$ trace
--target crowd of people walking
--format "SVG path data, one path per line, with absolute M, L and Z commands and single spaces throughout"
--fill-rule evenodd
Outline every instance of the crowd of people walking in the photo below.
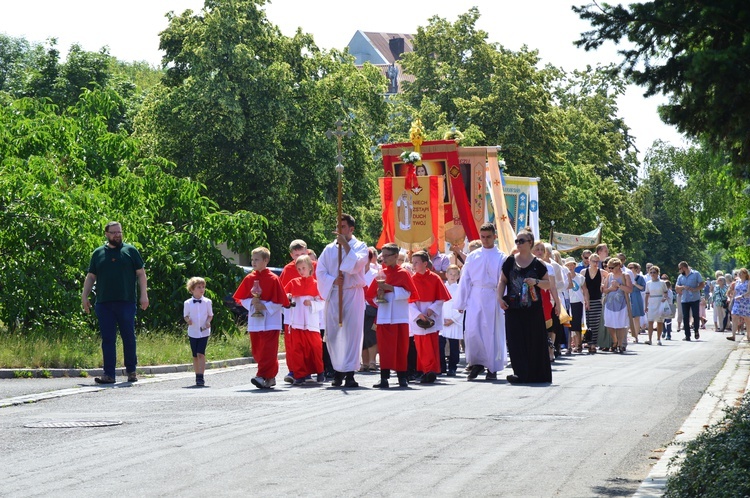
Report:
M 537 240 L 528 228 L 517 233 L 514 251 L 507 255 L 498 249 L 496 228 L 490 222 L 481 226 L 479 240 L 453 246 L 449 254 L 427 249 L 408 252 L 391 243 L 378 250 L 355 238 L 356 219 L 346 214 L 341 216 L 334 241 L 325 247 L 318 260 L 302 239 L 293 240 L 289 248 L 290 261 L 278 276 L 268 268 L 271 252 L 262 246 L 251 251 L 252 271 L 243 280 L 232 298 L 248 311 L 247 330 L 258 372 L 252 383 L 260 389 L 274 388 L 279 370 L 279 341 L 282 330 L 288 371 L 283 380 L 293 385 L 330 382 L 333 387 L 358 388 L 357 372 L 379 372 L 380 380 L 372 387 L 389 390 L 394 373 L 397 387 L 407 387 L 410 382 L 435 383 L 440 376 L 456 377 L 460 354 L 464 352 L 466 380 L 498 380 L 498 373 L 508 367 L 514 372 L 505 377 L 509 384 L 552 383 L 552 364 L 563 354 L 627 353 L 628 341 L 640 342 L 642 333 L 647 337 L 643 344 L 659 346 L 672 338 L 672 331 L 684 333 L 683 341 L 697 340 L 707 325 L 706 310 L 713 308 L 714 330 L 731 332 L 727 339 L 733 341 L 750 325 L 750 275 L 744 267 L 730 274 L 718 272 L 708 281 L 685 261 L 679 263 L 675 286 L 659 267 L 646 262 L 644 274 L 639 263 L 628 261 L 623 253 L 611 257 L 606 243 L 582 252 L 580 262 L 560 254 L 551 244 Z M 138 281 L 141 308 L 148 307 L 143 264 L 133 247 L 122 243 L 121 226 L 114 221 L 105 227 L 108 243 L 93 254 L 82 297 L 83 308 L 88 312 L 88 295 L 94 284 L 106 290 L 111 282 L 126 283 L 125 301 L 109 303 L 96 296 L 105 360 L 105 376 L 95 379 L 99 383 L 114 383 L 114 337 L 117 326 L 123 334 L 129 381 L 137 381 L 132 318 L 108 318 L 117 304 L 134 313 Z M 188 327 L 198 387 L 204 385 L 205 356 L 213 312 L 210 299 L 205 297 L 206 279 L 193 276 L 186 285 L 192 295 L 184 304 L 184 318 Z

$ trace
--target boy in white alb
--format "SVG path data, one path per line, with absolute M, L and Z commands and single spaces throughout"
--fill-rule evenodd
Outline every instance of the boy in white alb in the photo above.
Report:
M 205 386 L 204 376 L 205 368 L 205 353 L 208 339 L 211 332 L 211 322 L 213 317 L 212 302 L 209 298 L 205 297 L 206 281 L 200 277 L 193 277 L 188 280 L 186 288 L 193 296 L 183 302 L 183 317 L 188 326 L 188 333 L 193 359 L 194 370 L 196 377 L 196 386 Z
M 451 299 L 443 303 L 443 326 L 440 332 L 439 345 L 441 353 L 441 371 L 451 377 L 455 377 L 460 353 L 460 340 L 463 339 L 463 315 L 455 309 L 454 303 L 458 294 L 460 270 L 457 265 L 450 265 L 446 273 L 447 280 L 446 287 L 451 296 Z M 444 351 L 445 353 L 446 342 L 449 346 L 449 350 L 447 366 Z

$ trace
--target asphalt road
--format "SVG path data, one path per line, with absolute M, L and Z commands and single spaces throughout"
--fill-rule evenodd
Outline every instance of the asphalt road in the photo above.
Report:
M 259 391 L 250 382 L 256 368 L 248 366 L 206 372 L 207 388 L 192 388 L 193 373 L 171 374 L 101 389 L 79 388 L 75 394 L 0 409 L 0 460 L 4 476 L 0 483 L 0 496 L 90 496 L 108 494 L 147 496 L 467 496 L 630 496 L 675 434 L 733 348 L 725 335 L 708 330 L 695 342 L 670 341 L 662 347 L 631 343 L 625 355 L 607 354 L 562 356 L 554 365 L 552 386 L 511 386 L 504 380 L 467 382 L 464 376 L 440 379 L 437 384 L 382 391 L 369 388 L 379 379 L 377 374 L 358 374 L 361 388 L 345 390 L 319 385 L 292 387 L 281 383 L 272 391 Z M 93 379 L 0 379 L 0 398 L 93 384 Z M 122 421 L 122 425 L 92 428 L 27 428 L 28 423 Z

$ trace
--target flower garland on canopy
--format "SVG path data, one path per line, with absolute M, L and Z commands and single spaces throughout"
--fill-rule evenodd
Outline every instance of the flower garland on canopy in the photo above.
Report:
M 399 157 L 407 166 L 405 174 L 405 188 L 410 189 L 419 188 L 415 167 L 416 164 L 421 163 L 421 153 L 414 151 L 404 151 Z

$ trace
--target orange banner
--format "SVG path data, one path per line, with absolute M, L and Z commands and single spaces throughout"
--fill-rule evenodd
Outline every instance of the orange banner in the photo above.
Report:
M 410 189 L 405 187 L 405 177 L 391 177 L 379 179 L 381 199 L 383 207 L 383 231 L 377 245 L 378 249 L 388 242 L 394 242 L 404 249 L 413 250 L 443 247 L 445 242 L 445 225 L 443 219 L 442 201 L 444 196 L 443 177 L 434 175 L 426 177 L 419 177 L 417 185 Z

